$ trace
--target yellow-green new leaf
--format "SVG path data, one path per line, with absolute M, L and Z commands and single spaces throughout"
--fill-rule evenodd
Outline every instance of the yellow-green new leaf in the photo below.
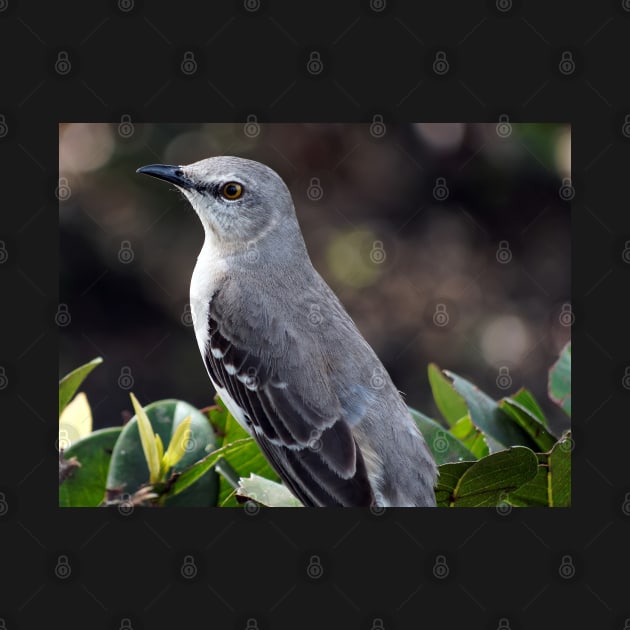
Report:
M 153 431 L 152 426 L 144 410 L 133 393 L 130 393 L 131 400 L 137 417 L 139 431 L 141 442 L 149 470 L 149 479 L 150 483 L 156 483 L 160 478 L 160 468 L 161 458 L 158 449 L 159 449 L 155 435 Z
M 72 445 L 89 435 L 92 431 L 92 415 L 90 406 L 85 393 L 81 392 L 74 397 L 74 398 L 63 410 L 59 419 L 59 448 L 66 450 Z
M 166 471 L 164 464 L 164 449 L 162 440 L 159 434 L 156 433 L 154 434 L 156 443 L 158 456 L 158 460 L 160 463 L 160 468 L 159 479 L 162 480 Z
M 192 416 L 187 416 L 176 428 L 163 459 L 163 469 L 167 471 L 181 460 L 187 450 L 186 446 L 191 436 L 191 428 Z

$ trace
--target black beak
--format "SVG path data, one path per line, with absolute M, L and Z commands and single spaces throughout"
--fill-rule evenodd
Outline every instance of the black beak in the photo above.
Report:
M 156 164 L 141 167 L 135 172 L 145 174 L 167 181 L 176 185 L 181 188 L 188 189 L 193 187 L 195 185 L 184 175 L 180 166 Z

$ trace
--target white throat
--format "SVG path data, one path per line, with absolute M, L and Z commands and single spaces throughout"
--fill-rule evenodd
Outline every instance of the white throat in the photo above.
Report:
M 210 301 L 227 269 L 227 263 L 217 244 L 216 240 L 212 234 L 206 233 L 204 243 L 200 252 L 191 278 L 190 291 L 190 305 L 195 334 L 201 354 L 205 356 L 208 343 L 208 315 Z

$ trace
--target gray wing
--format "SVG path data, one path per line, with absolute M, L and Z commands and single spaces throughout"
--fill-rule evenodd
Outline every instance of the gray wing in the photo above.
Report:
M 265 343 L 274 343 L 260 338 L 241 318 L 237 324 L 229 311 L 223 310 L 221 296 L 216 294 L 210 302 L 208 317 L 209 342 L 204 360 L 210 376 L 218 386 L 224 388 L 241 408 L 254 438 L 274 469 L 289 488 L 306 506 L 369 506 L 375 502 L 362 455 L 346 422 L 339 402 L 326 386 L 325 362 L 321 363 L 319 371 L 312 368 L 317 365 L 312 356 L 301 362 L 300 343 L 287 332 L 283 330 L 281 347 L 265 347 Z M 277 332 L 278 322 L 268 322 Z M 319 395 L 305 395 L 305 388 Z M 307 383 L 308 387 L 300 387 L 298 382 Z

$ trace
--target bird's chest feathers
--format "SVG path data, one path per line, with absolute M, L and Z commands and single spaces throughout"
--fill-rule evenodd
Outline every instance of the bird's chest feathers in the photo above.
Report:
M 193 323 L 196 337 L 200 351 L 204 355 L 206 351 L 208 340 L 208 316 L 209 306 L 212 296 L 219 287 L 227 269 L 227 264 L 224 257 L 215 248 L 208 245 L 207 240 L 199 255 L 192 275 L 190 289 L 190 304 Z

